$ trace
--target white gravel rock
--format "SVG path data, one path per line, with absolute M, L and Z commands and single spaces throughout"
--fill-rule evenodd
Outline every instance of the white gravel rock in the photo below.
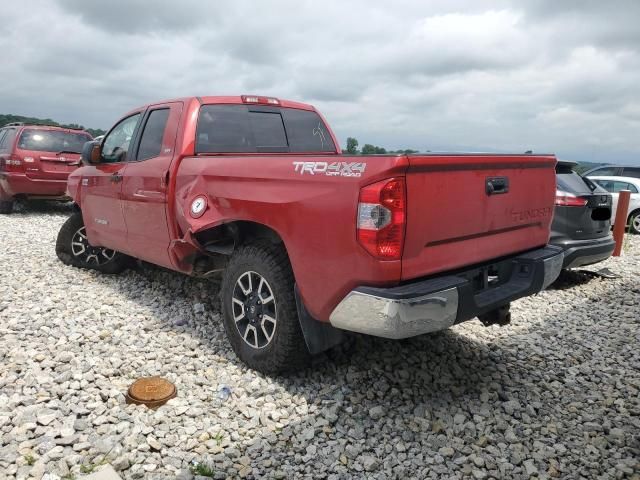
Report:
M 398 342 L 359 336 L 346 348 L 323 355 L 310 370 L 285 377 L 270 378 L 247 369 L 232 353 L 220 322 L 217 281 L 193 279 L 147 266 L 112 277 L 64 266 L 56 258 L 54 248 L 57 231 L 71 210 L 57 206 L 24 209 L 0 218 L 0 377 L 0 471 L 8 478 L 80 478 L 82 469 L 109 462 L 124 479 L 192 479 L 193 463 L 211 466 L 217 478 L 530 478 L 622 478 L 637 475 L 640 443 L 640 237 L 629 237 L 625 256 L 592 267 L 608 267 L 622 278 L 610 280 L 570 272 L 546 292 L 513 303 L 511 325 L 486 328 L 474 320 L 444 332 Z M 162 375 L 177 384 L 178 397 L 156 410 L 124 403 L 124 393 L 136 377 Z M 221 385 L 232 393 L 220 395 Z

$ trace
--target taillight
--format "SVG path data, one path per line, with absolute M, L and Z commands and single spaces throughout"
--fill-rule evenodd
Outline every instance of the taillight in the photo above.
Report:
M 22 158 L 16 155 L 9 155 L 9 157 L 3 160 L 0 160 L 0 164 L 3 170 L 11 172 L 12 171 L 23 171 L 25 167 Z
M 558 190 L 557 189 L 556 194 L 555 206 L 575 206 L 579 207 L 587 205 L 588 201 L 587 199 L 579 197 L 570 193 Z
M 406 217 L 406 191 L 404 178 L 391 178 L 363 187 L 360 191 L 358 207 L 357 230 L 357 237 L 360 244 L 373 256 L 385 260 L 401 260 L 404 242 Z

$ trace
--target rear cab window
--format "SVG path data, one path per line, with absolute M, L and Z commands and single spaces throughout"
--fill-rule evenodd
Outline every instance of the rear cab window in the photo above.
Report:
M 69 132 L 54 130 L 32 129 L 27 128 L 23 130 L 20 136 L 17 147 L 22 150 L 48 152 L 64 152 L 81 153 L 84 144 L 93 138 L 88 134 L 80 132 Z
M 324 122 L 316 112 L 282 107 L 215 104 L 217 105 L 203 105 L 200 110 L 196 136 L 196 153 L 257 153 L 261 152 L 322 153 L 335 153 L 335 145 Z

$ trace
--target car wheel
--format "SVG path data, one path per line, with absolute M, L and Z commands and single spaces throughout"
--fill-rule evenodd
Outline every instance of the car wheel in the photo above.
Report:
M 114 274 L 122 271 L 127 268 L 129 261 L 129 257 L 119 252 L 103 247 L 94 247 L 88 241 L 81 213 L 76 211 L 66 221 L 62 226 L 57 237 L 56 249 L 56 253 L 59 259 L 65 264 L 81 268 L 94 269 L 104 273 Z
M 8 214 L 12 213 L 14 204 L 13 200 L 9 200 L 7 201 L 0 201 L 0 214 Z
M 310 356 L 305 343 L 298 318 L 294 293 L 294 283 L 292 270 L 286 253 L 282 247 L 265 242 L 241 246 L 235 251 L 224 272 L 220 295 L 222 304 L 223 322 L 227 336 L 236 355 L 251 368 L 267 374 L 275 374 L 296 369 L 306 365 Z
M 630 214 L 629 219 L 628 223 L 630 232 L 636 234 L 640 234 L 640 210 L 635 211 Z

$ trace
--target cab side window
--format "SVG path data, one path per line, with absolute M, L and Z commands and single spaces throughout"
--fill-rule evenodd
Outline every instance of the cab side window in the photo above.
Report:
M 103 141 L 102 154 L 102 163 L 115 163 L 127 161 L 127 154 L 133 137 L 141 115 L 138 113 L 124 119 L 113 128 L 111 132 L 107 135 Z
M 159 156 L 162 150 L 164 134 L 170 111 L 168 108 L 151 111 L 147 119 L 141 138 L 137 156 L 137 160 L 144 160 Z
M 604 180 L 595 180 L 596 183 L 600 186 L 606 190 L 611 193 L 614 191 L 613 188 L 613 183 L 612 181 Z
M 632 186 L 626 182 L 617 181 L 613 181 L 612 184 L 613 184 L 613 188 L 611 191 L 614 193 L 618 193 L 622 191 L 623 190 L 630 189 L 628 188 Z

